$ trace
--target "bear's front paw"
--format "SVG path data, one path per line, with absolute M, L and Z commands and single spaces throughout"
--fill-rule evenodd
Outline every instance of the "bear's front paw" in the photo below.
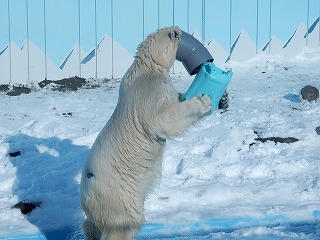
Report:
M 195 97 L 198 101 L 200 103 L 199 106 L 199 110 L 201 115 L 202 115 L 206 114 L 210 112 L 212 108 L 212 101 L 210 97 L 210 96 L 202 94 L 203 95 L 198 95 Z

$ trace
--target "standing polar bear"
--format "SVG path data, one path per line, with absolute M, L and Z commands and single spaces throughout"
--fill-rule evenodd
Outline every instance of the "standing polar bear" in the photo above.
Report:
M 159 30 L 151 35 L 138 46 L 137 52 L 133 63 L 124 76 L 120 86 L 118 103 L 111 117 L 95 141 L 84 166 L 80 187 L 80 193 L 81 205 L 87 217 L 83 225 L 84 232 L 87 240 L 96 240 L 100 239 L 113 240 L 132 240 L 140 230 L 145 221 L 144 214 L 144 202 L 149 192 L 153 190 L 154 185 L 161 174 L 161 166 L 166 140 L 183 134 L 187 128 L 211 111 L 211 100 L 209 96 L 200 95 L 179 103 L 179 96 L 170 79 L 169 71 L 175 61 L 177 48 L 181 39 L 182 31 L 177 27 L 170 27 Z

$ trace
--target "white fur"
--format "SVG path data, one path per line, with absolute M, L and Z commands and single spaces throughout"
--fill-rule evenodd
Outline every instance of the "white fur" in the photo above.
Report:
M 166 140 L 181 135 L 190 126 L 211 110 L 211 101 L 209 97 L 202 95 L 183 102 L 179 102 L 178 95 L 169 77 L 169 71 L 175 59 L 177 50 L 181 37 L 181 30 L 176 27 L 162 29 L 151 35 L 139 45 L 135 60 L 124 76 L 121 83 L 118 103 L 114 112 L 94 143 L 84 166 L 81 182 L 80 191 L 81 205 L 87 217 L 83 226 L 86 238 L 91 240 L 103 238 L 109 240 L 132 240 L 140 230 L 142 225 L 145 221 L 144 214 L 144 202 L 147 195 L 153 188 L 155 183 L 161 174 L 161 166 Z

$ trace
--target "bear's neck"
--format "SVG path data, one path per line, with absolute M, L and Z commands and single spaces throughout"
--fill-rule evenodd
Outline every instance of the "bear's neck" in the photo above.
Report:
M 168 68 L 156 63 L 156 62 L 151 59 L 151 58 L 146 60 L 141 58 L 142 57 L 136 57 L 134 63 L 136 68 L 140 70 L 141 73 L 154 74 L 160 74 L 169 75 L 169 72 L 170 68 Z

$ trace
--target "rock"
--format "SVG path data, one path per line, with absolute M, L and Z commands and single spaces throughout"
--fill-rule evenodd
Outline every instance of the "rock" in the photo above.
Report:
M 319 126 L 314 130 L 316 131 L 319 136 L 320 134 L 320 126 Z
M 303 99 L 309 101 L 309 102 L 317 100 L 319 97 L 319 90 L 315 87 L 308 85 L 304 87 L 301 90 L 301 94 Z
M 272 141 L 276 143 L 288 143 L 286 144 L 293 143 L 298 141 L 300 140 L 293 137 L 285 137 L 287 138 L 279 137 L 272 137 L 262 138 L 260 137 L 255 139 L 257 141 L 259 141 L 263 143 L 268 141 Z
M 34 210 L 35 208 L 40 207 L 40 203 L 30 203 L 22 201 L 18 202 L 20 203 L 15 204 L 12 208 L 16 208 L 20 209 L 22 214 L 27 214 Z
M 67 117 L 71 117 L 72 116 L 72 112 L 67 112 L 69 113 L 62 113 L 63 116 Z
M 15 151 L 17 152 L 13 152 L 9 153 L 9 156 L 12 157 L 16 157 L 21 155 L 21 152 L 19 151 Z

